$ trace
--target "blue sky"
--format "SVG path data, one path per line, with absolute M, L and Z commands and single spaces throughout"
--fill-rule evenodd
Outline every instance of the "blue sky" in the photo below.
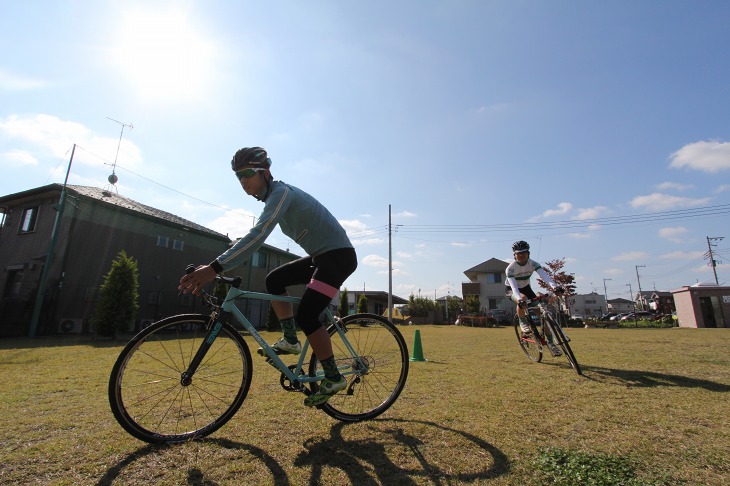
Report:
M 235 237 L 244 235 L 263 206 L 243 193 L 227 165 L 238 147 L 259 145 L 270 151 L 273 176 L 308 191 L 325 204 L 348 230 L 359 255 L 359 268 L 346 283 L 348 289 L 388 290 L 388 207 L 392 207 L 393 290 L 396 295 L 460 295 L 465 270 L 493 257 L 509 260 L 514 239 L 528 240 L 538 261 L 566 258 L 565 270 L 576 275 L 579 293 L 606 290 L 609 298 L 626 297 L 638 288 L 637 269 L 643 290 L 668 290 L 715 278 L 706 258 L 707 237 L 727 237 L 714 241 L 720 283 L 730 284 L 730 57 L 730 4 L 724 1 L 440 1 L 300 2 L 190 1 L 184 2 L 96 1 L 0 2 L 0 194 L 5 195 L 63 180 L 73 144 L 78 144 L 69 183 L 105 187 L 115 159 L 119 193 Z M 277 231 L 267 242 L 299 253 L 301 249 Z M 121 125 L 108 118 L 128 124 L 117 156 Z

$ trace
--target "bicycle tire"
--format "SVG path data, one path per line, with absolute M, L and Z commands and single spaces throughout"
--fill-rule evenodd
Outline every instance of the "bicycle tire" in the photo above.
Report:
M 405 385 L 409 369 L 409 361 L 408 350 L 404 339 L 398 329 L 385 318 L 372 314 L 355 314 L 344 317 L 340 322 L 340 326 L 344 328 L 348 341 L 358 355 L 366 364 L 367 368 L 365 372 L 345 375 L 348 382 L 347 388 L 331 398 L 319 408 L 332 417 L 345 422 L 357 422 L 374 418 L 386 411 L 398 398 Z M 328 329 L 332 341 L 332 345 L 336 362 L 342 372 L 351 371 L 359 367 L 332 324 Z M 309 369 L 310 376 L 314 376 L 322 368 L 315 354 L 311 355 Z M 319 383 L 310 383 L 311 392 L 316 392 Z
M 205 338 L 211 317 L 206 315 L 190 314 L 169 317 L 153 324 L 135 335 L 121 352 L 112 369 L 108 390 L 109 402 L 115 418 L 126 431 L 140 440 L 151 443 L 179 443 L 202 438 L 212 433 L 228 422 L 241 406 L 248 392 L 252 377 L 252 359 L 247 345 L 238 331 L 229 323 L 224 323 L 211 347 L 188 385 L 183 385 L 181 376 Z
M 522 332 L 518 316 L 515 314 L 514 321 L 514 327 L 517 339 L 520 346 L 525 355 L 532 361 L 539 363 L 543 357 L 543 348 L 540 339 L 540 334 L 534 323 L 530 322 L 529 323 L 533 333 L 533 337 L 527 339 L 522 337 Z
M 578 375 L 582 375 L 582 370 L 575 356 L 569 343 L 569 340 L 567 336 L 563 331 L 561 326 L 550 316 L 547 320 L 553 331 L 553 336 L 557 339 L 557 343 L 560 347 L 572 368 Z

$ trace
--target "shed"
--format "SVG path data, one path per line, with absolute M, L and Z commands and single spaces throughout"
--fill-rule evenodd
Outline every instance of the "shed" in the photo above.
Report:
M 672 291 L 676 308 L 679 327 L 698 328 L 717 328 L 730 327 L 730 287 L 707 283 L 699 283 L 691 286 L 685 286 L 677 290 Z

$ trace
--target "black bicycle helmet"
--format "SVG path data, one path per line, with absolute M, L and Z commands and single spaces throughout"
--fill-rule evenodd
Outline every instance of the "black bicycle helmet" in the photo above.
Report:
M 529 251 L 530 247 L 529 245 L 526 241 L 520 240 L 513 243 L 512 248 L 513 252 L 520 252 Z
M 268 158 L 266 150 L 260 147 L 247 147 L 239 150 L 235 153 L 231 162 L 231 168 L 235 171 L 239 170 L 245 167 L 256 168 L 263 168 L 268 169 L 271 165 L 271 159 Z

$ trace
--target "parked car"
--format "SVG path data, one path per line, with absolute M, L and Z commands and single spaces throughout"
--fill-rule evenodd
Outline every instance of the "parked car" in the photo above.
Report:
M 610 320 L 613 317 L 617 315 L 617 313 L 612 312 L 602 315 L 599 319 L 599 320 L 604 321 Z
M 487 316 L 495 319 L 498 324 L 507 324 L 511 323 L 512 318 L 511 314 L 507 311 L 502 309 L 492 309 L 487 311 Z
M 630 313 L 622 317 L 620 321 L 637 320 L 646 320 L 652 317 L 653 315 L 650 311 L 637 311 L 636 312 Z
M 577 321 L 583 321 L 583 316 L 578 314 L 574 314 L 572 315 L 571 315 L 570 319 Z
M 609 321 L 618 321 L 622 319 L 623 317 L 627 315 L 627 313 L 619 313 L 614 316 L 610 317 Z

